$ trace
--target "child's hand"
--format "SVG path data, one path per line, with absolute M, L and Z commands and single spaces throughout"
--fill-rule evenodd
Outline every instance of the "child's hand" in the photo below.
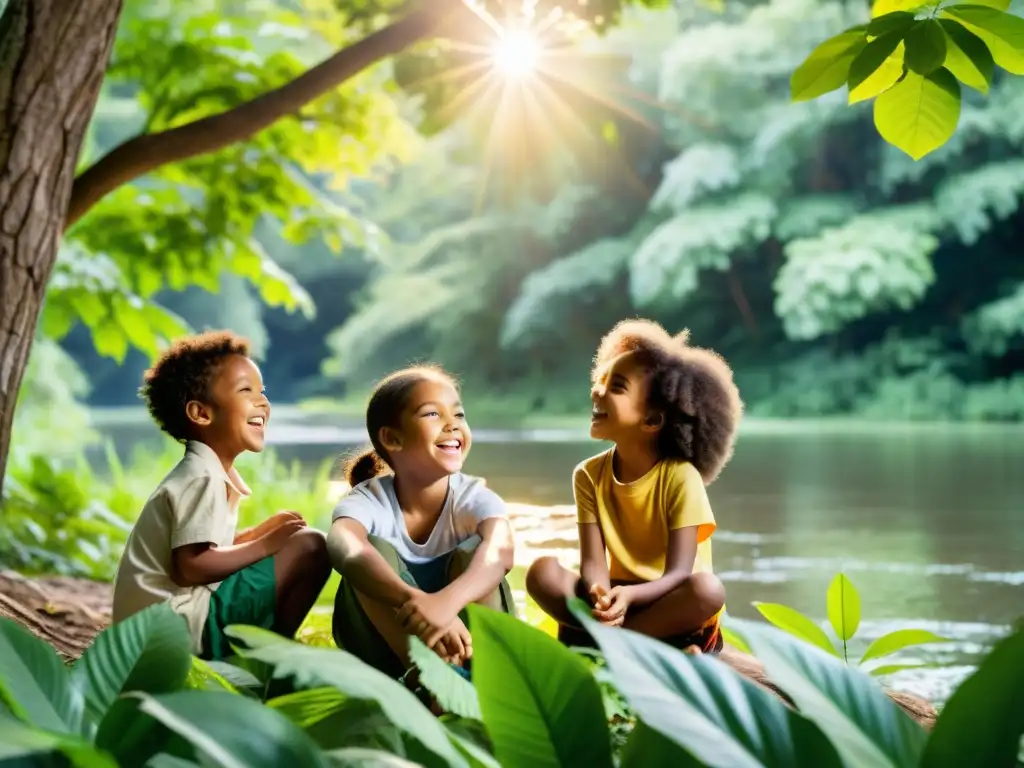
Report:
M 593 615 L 596 619 L 607 625 L 618 626 L 623 623 L 632 600 L 632 594 L 628 586 L 614 586 L 608 592 L 603 594 L 596 600 Z
M 264 545 L 266 556 L 272 556 L 277 554 L 283 547 L 290 537 L 300 530 L 306 527 L 305 521 L 300 518 L 293 518 L 282 523 L 262 536 L 259 540 Z
M 416 592 L 398 611 L 397 618 L 400 625 L 410 634 L 416 635 L 429 647 L 433 648 L 445 633 L 457 617 L 457 611 L 445 595 Z
M 294 520 L 300 520 L 305 526 L 305 522 L 299 513 L 288 511 L 283 511 L 275 514 L 253 527 L 240 532 L 234 539 L 234 544 L 241 544 L 259 539 L 281 525 Z
M 472 656 L 472 641 L 468 630 L 460 618 L 456 617 L 447 631 L 432 649 L 444 660 L 449 663 L 461 665 Z

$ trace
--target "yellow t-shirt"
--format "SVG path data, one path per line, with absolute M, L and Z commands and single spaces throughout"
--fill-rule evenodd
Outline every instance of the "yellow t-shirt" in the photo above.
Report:
M 669 531 L 692 526 L 698 526 L 698 544 L 693 572 L 712 572 L 711 536 L 717 527 L 701 476 L 691 463 L 679 460 L 662 460 L 645 475 L 632 483 L 621 483 L 614 477 L 613 464 L 614 448 L 579 463 L 574 472 L 574 493 L 579 524 L 600 524 L 609 558 L 610 579 L 629 581 L 652 581 L 664 575 Z

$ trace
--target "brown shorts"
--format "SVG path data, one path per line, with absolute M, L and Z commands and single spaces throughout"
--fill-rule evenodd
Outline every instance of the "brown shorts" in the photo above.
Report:
M 681 650 L 696 646 L 705 654 L 717 654 L 723 649 L 724 642 L 721 632 L 721 611 L 694 631 L 667 638 L 658 638 L 663 642 Z M 597 644 L 587 631 L 578 626 L 559 625 L 558 640 L 568 646 L 596 648 Z M 589 603 L 589 599 L 581 578 L 576 583 L 576 596 Z M 612 579 L 611 586 L 622 586 L 637 583 Z M 644 608 L 627 611 L 627 616 L 632 613 Z

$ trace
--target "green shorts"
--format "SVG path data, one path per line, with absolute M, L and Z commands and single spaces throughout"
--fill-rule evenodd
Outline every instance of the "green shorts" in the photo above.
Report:
M 332 633 L 336 644 L 377 669 L 395 678 L 400 678 L 406 671 L 405 665 L 391 649 L 364 611 L 355 592 L 343 577 L 336 596 L 332 625 Z M 424 564 L 406 563 L 390 543 L 371 535 L 369 540 L 403 582 L 426 592 L 435 593 L 448 584 L 467 568 L 476 548 L 459 548 L 446 555 Z M 515 617 L 515 608 L 511 588 L 504 578 L 494 596 L 486 602 Z M 458 615 L 468 625 L 466 610 Z
M 273 557 L 267 557 L 227 577 L 211 595 L 209 614 L 204 627 L 201 658 L 208 660 L 218 660 L 233 655 L 229 639 L 224 633 L 225 628 L 234 624 L 255 626 L 270 630 L 275 623 L 276 585 Z

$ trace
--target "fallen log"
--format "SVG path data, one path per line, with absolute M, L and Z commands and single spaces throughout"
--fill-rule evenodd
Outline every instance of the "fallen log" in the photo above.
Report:
M 111 614 L 112 584 L 65 577 L 48 577 L 32 579 L 8 571 L 0 573 L 0 616 L 6 616 L 20 623 L 49 644 L 68 662 L 76 661 L 101 630 L 109 624 Z M 737 672 L 792 704 L 786 693 L 768 679 L 760 662 L 754 657 L 727 646 L 718 658 Z M 925 700 L 907 693 L 885 690 L 889 697 L 913 719 L 929 730 L 933 726 L 937 715 L 935 707 Z

